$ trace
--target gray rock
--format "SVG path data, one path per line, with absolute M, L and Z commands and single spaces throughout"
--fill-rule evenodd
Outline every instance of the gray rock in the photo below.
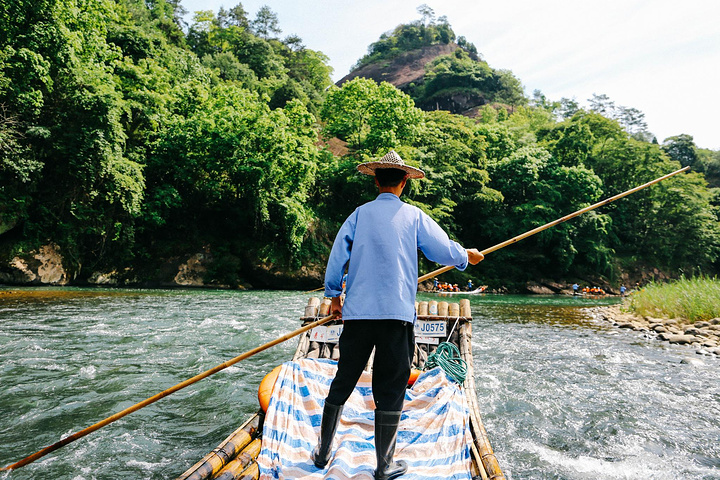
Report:
M 656 325 L 651 329 L 658 333 L 662 333 L 667 332 L 667 329 L 662 325 Z
M 710 327 L 706 327 L 698 329 L 699 335 L 707 337 L 714 337 L 718 335 L 718 332 L 709 328 Z
M 696 358 L 685 358 L 679 363 L 683 364 L 698 365 L 704 365 L 706 364 L 702 361 Z
M 554 294 L 555 292 L 547 287 L 542 285 L 540 285 L 535 282 L 528 282 L 526 288 L 529 293 L 538 294 Z
M 699 339 L 693 335 L 672 334 L 667 336 L 667 339 L 670 343 L 690 345 L 694 343 L 697 343 Z
M 63 267 L 63 258 L 60 252 L 60 247 L 52 243 L 41 247 L 36 251 L 31 252 L 22 258 L 18 257 L 14 257 L 7 266 L 8 271 L 5 272 L 0 280 L 9 281 L 13 283 L 55 285 L 66 285 L 70 282 L 70 277 Z
M 95 272 L 87 279 L 88 283 L 96 285 L 118 285 L 117 276 L 117 272 L 104 273 L 100 272 Z

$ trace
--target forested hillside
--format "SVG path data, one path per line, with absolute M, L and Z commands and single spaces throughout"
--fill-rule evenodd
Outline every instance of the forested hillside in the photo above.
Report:
M 700 148 L 683 132 L 659 143 L 648 131 L 641 112 L 596 95 L 585 109 L 572 99 L 548 100 L 538 91 L 529 99 L 511 72 L 491 69 L 475 48 L 424 5 L 419 10 L 422 18 L 385 34 L 357 64 L 362 69 L 443 44 L 447 52 L 426 63 L 422 80 L 398 87 L 358 76 L 332 87 L 327 56 L 304 46 L 298 36 L 284 36 L 273 11 L 266 6 L 252 16 L 239 4 L 229 10 L 195 12 L 193 23 L 182 29 L 182 5 L 176 1 L 20 0 L 0 3 L 0 282 L 38 282 L 17 272 L 31 265 L 42 246 L 56 245 L 70 282 L 170 284 L 191 260 L 200 266 L 203 285 L 270 287 L 319 287 L 330 244 L 341 222 L 360 203 L 375 197 L 374 185 L 354 167 L 393 148 L 408 162 L 425 169 L 428 178 L 410 183 L 405 200 L 426 210 L 463 244 L 481 249 L 688 164 L 693 170 L 496 253 L 465 274 L 450 273 L 447 280 L 470 275 L 477 282 L 514 288 L 528 281 L 584 279 L 615 284 L 651 272 L 673 275 L 717 272 L 720 249 L 719 196 L 720 153 Z M 458 97 L 477 100 L 470 116 L 457 115 L 444 100 Z
M 446 110 L 452 113 L 469 113 L 473 108 L 494 102 L 501 102 L 512 107 L 527 104 L 520 81 L 510 71 L 493 69 L 481 59 L 476 47 L 462 36 L 458 38 L 445 17 L 435 18 L 434 11 L 425 4 L 417 8 L 422 18 L 408 24 L 401 24 L 392 31 L 382 35 L 380 39 L 369 46 L 367 55 L 359 60 L 352 71 L 340 81 L 340 85 L 354 78 L 361 77 L 370 78 L 378 82 L 387 81 L 412 97 L 416 105 L 423 110 Z

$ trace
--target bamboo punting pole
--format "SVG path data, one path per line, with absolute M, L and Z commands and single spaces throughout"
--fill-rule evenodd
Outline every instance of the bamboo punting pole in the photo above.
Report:
M 484 256 L 526 238 L 578 216 L 582 214 L 608 204 L 614 201 L 629 195 L 647 187 L 685 171 L 691 167 L 687 166 L 683 168 L 631 189 L 622 193 L 606 199 L 558 219 L 524 233 L 484 250 L 480 251 Z M 422 282 L 455 268 L 454 266 L 446 266 L 422 276 L 418 279 L 418 283 Z
M 0 469 L 1 471 L 17 469 L 29 464 L 56 450 L 105 426 L 123 417 L 157 401 L 179 390 L 199 381 L 258 353 L 318 326 L 325 324 L 332 320 L 337 315 L 330 315 L 310 323 L 296 330 L 244 353 L 213 368 L 182 382 L 107 418 L 93 425 L 75 433 L 15 463 Z
M 283 342 L 313 328 L 324 324 L 335 318 L 335 315 L 329 315 L 265 344 L 255 348 L 217 366 L 185 381 L 180 383 L 82 430 L 75 433 L 13 464 L 3 467 L 0 471 L 12 470 L 25 466 L 50 453 L 111 423 L 123 417 L 157 401 L 179 390 L 186 387 L 273 346 Z M 577 211 L 571 214 L 520 235 L 482 251 L 483 256 L 505 247 L 553 226 L 557 225 L 577 216 L 631 194 L 689 169 L 688 166 L 647 183 L 639 186 Z M 455 266 L 446 266 L 418 278 L 418 283 L 450 270 Z
M 305 294 L 316 292 L 324 289 L 326 287 L 322 286 L 315 289 L 303 292 Z

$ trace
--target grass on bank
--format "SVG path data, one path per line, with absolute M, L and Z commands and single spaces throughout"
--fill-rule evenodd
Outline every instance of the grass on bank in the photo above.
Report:
M 651 317 L 683 318 L 692 323 L 699 321 L 706 321 L 720 316 L 720 280 L 701 276 L 690 279 L 683 277 L 679 280 L 664 284 L 652 283 L 633 293 L 630 299 L 630 309 L 639 315 Z

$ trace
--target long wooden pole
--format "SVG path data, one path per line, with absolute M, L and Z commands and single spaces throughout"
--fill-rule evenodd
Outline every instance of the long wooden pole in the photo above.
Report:
M 584 208 L 551 222 L 536 228 L 491 247 L 481 251 L 482 255 L 486 255 L 500 249 L 547 229 L 557 225 L 589 211 L 608 204 L 614 201 L 629 195 L 689 169 L 691 167 L 687 166 L 683 168 L 631 189 L 627 191 L 604 200 Z M 427 280 L 447 271 L 452 270 L 455 266 L 446 266 L 422 276 L 418 279 L 418 283 Z
M 256 354 L 313 328 L 325 324 L 337 316 L 329 315 L 265 344 L 248 351 L 211 369 L 182 382 L 107 418 L 93 425 L 75 433 L 15 463 L 4 467 L 0 471 L 11 470 L 25 466 L 50 453 L 111 423 L 123 417 L 157 401 L 181 389 L 186 387 Z
M 333 319 L 336 315 L 329 315 L 265 344 L 255 348 L 200 374 L 172 387 L 109 417 L 93 425 L 71 435 L 13 464 L 3 467 L 0 471 L 10 470 L 22 467 L 119 419 L 159 400 L 181 389 L 218 372 L 238 362 L 285 341 L 317 326 L 323 325 Z M 520 235 L 482 251 L 483 256 L 570 219 L 633 193 L 689 169 L 689 166 L 602 201 Z M 455 268 L 452 266 L 446 266 L 418 278 L 418 283 Z

